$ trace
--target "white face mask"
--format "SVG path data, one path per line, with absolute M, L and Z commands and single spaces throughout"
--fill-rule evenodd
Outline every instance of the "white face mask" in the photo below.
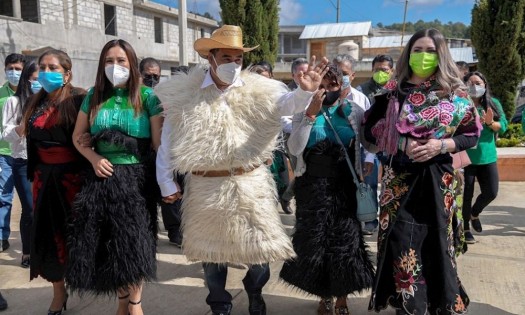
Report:
M 124 84 L 128 81 L 129 77 L 129 69 L 126 68 L 119 65 L 113 64 L 115 65 L 106 66 L 105 68 L 105 72 L 106 76 L 111 83 L 115 86 L 119 86 Z
M 217 65 L 214 55 L 213 58 L 217 66 L 216 71 L 215 71 L 218 78 L 224 83 L 231 85 L 240 75 L 241 70 L 242 66 L 234 62 L 232 62 L 225 64 Z
M 473 98 L 479 98 L 483 96 L 485 94 L 486 90 L 484 87 L 477 85 L 470 85 L 468 88 L 468 94 Z

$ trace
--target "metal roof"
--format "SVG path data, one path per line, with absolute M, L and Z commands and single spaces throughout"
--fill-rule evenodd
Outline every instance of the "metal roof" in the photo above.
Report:
M 463 47 L 461 48 L 449 48 L 451 54 L 454 61 L 463 61 L 469 63 L 474 63 L 478 62 L 477 58 L 473 49 L 473 47 Z
M 370 37 L 368 42 L 368 46 L 367 46 L 363 48 L 381 48 L 400 47 L 405 46 L 412 36 L 412 34 L 408 34 L 403 36 L 403 43 L 401 43 L 401 35 L 381 36 Z
M 366 22 L 359 22 L 337 23 L 322 24 L 310 25 L 306 25 L 299 39 L 309 39 L 332 38 L 344 37 L 361 36 L 368 36 L 371 28 L 371 20 Z

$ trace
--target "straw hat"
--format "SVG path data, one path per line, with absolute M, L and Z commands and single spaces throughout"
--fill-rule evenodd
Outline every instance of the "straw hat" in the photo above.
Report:
M 242 29 L 238 26 L 230 25 L 223 25 L 223 26 L 214 31 L 211 35 L 211 38 L 203 38 L 197 39 L 194 43 L 194 48 L 199 54 L 203 58 L 207 58 L 210 50 L 223 48 L 228 49 L 237 49 L 242 50 L 246 52 L 256 49 L 259 45 L 252 47 L 243 47 Z

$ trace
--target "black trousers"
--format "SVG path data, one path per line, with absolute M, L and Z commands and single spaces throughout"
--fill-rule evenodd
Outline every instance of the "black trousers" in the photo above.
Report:
M 168 232 L 168 238 L 172 239 L 178 235 L 180 235 L 181 215 L 181 210 L 180 212 L 181 205 L 181 201 L 180 199 L 173 203 L 174 204 L 169 204 L 162 201 L 160 203 L 163 222 L 165 228 Z
M 464 168 L 464 181 L 465 179 L 464 187 L 463 210 L 464 226 L 465 230 L 470 230 L 469 223 L 471 219 L 471 216 L 478 216 L 483 210 L 486 207 L 496 198 L 499 187 L 499 178 L 498 174 L 497 163 L 495 162 L 484 165 L 470 165 Z M 476 178 L 479 184 L 481 193 L 478 196 L 473 205 L 472 203 L 474 192 L 474 187 Z

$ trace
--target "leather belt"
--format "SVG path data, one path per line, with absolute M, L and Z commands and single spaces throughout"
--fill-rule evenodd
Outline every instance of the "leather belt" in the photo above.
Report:
M 205 177 L 219 177 L 238 176 L 247 173 L 251 172 L 260 166 L 255 166 L 248 169 L 241 167 L 232 168 L 231 170 L 220 170 L 198 171 L 191 171 L 192 175 L 195 175 Z

